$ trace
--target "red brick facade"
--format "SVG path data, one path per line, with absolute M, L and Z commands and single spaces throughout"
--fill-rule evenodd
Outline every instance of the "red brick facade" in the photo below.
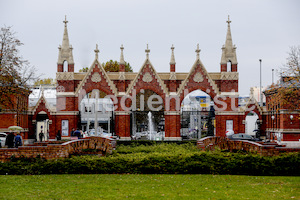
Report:
M 118 107 L 114 112 L 114 129 L 116 134 L 125 139 L 130 139 L 131 135 L 131 114 L 134 110 L 130 108 L 133 102 L 129 97 L 137 95 L 144 90 L 150 90 L 162 98 L 165 117 L 165 135 L 166 139 L 175 140 L 180 140 L 181 121 L 180 106 L 184 98 L 187 94 L 196 90 L 201 90 L 207 93 L 215 103 L 215 114 L 216 136 L 225 136 L 227 121 L 232 122 L 234 133 L 245 133 L 245 119 L 249 111 L 238 108 L 238 94 L 239 90 L 238 85 L 239 79 L 237 62 L 235 52 L 236 48 L 232 43 L 231 33 L 229 27 L 231 21 L 228 19 L 228 29 L 226 42 L 222 49 L 220 72 L 211 73 L 207 72 L 200 59 L 200 48 L 196 50 L 197 56 L 196 60 L 189 73 L 186 72 L 182 73 L 176 72 L 176 65 L 174 55 L 174 47 L 172 47 L 172 56 L 169 68 L 169 72 L 156 72 L 155 68 L 151 63 L 149 57 L 150 50 L 147 48 L 146 52 L 147 57 L 143 65 L 138 73 L 132 72 L 125 72 L 124 58 L 122 53 L 122 62 L 120 62 L 120 72 L 106 72 L 103 68 L 98 60 L 99 49 L 95 50 L 96 55 L 93 63 L 87 72 L 74 72 L 74 65 L 72 52 L 73 48 L 69 46 L 68 35 L 64 34 L 63 46 L 59 48 L 59 61 L 57 65 L 57 72 L 56 76 L 58 87 L 57 85 L 56 109 L 50 110 L 45 99 L 41 99 L 33 110 L 29 110 L 28 121 L 24 127 L 28 127 L 30 133 L 27 138 L 33 138 L 35 133 L 37 116 L 40 112 L 45 111 L 50 122 L 50 138 L 54 139 L 58 131 L 62 130 L 62 120 L 68 120 L 69 126 L 69 132 L 67 137 L 70 137 L 71 129 L 80 126 L 79 104 L 84 95 L 96 89 L 107 95 L 112 95 L 118 102 L 114 105 Z M 294 130 L 284 135 L 284 139 L 296 140 L 298 136 L 293 131 L 299 129 L 299 112 L 295 113 L 293 121 L 289 121 L 290 113 L 284 113 L 277 115 L 272 120 L 270 114 L 263 113 L 261 108 L 256 103 L 248 104 L 248 108 L 253 106 L 253 111 L 257 113 L 262 123 L 262 134 L 265 134 L 265 130 L 276 129 L 280 128 Z M 1 114 L 0 126 L 15 125 L 14 113 L 6 113 L 5 115 Z M 63 65 L 64 61 L 68 61 L 68 71 L 64 72 Z M 123 97 L 127 97 L 125 107 L 120 106 Z M 70 52 L 67 54 L 61 55 L 64 52 Z M 65 34 L 67 28 L 65 23 Z M 226 63 L 231 63 L 228 67 Z M 172 99 L 168 105 L 170 97 Z
M 266 131 L 266 135 L 272 140 L 278 139 L 276 134 L 281 133 L 281 141 L 300 141 L 300 116 L 299 93 L 299 87 L 294 89 L 294 94 L 290 97 L 288 102 L 284 101 L 282 96 L 278 94 L 276 89 L 270 89 L 265 91 L 266 99 L 266 106 L 265 119 L 263 122 Z M 284 85 L 286 81 L 283 76 L 281 84 Z M 278 89 L 281 90 L 282 88 Z

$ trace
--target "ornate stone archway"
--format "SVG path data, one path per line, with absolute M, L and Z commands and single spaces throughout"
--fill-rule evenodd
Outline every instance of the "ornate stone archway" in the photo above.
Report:
M 180 109 L 178 107 L 186 94 L 198 89 L 202 90 L 218 101 L 217 108 L 221 108 L 225 107 L 225 109 L 216 110 L 216 117 L 217 125 L 216 130 L 217 134 L 221 135 L 225 134 L 226 126 L 226 120 L 233 120 L 234 125 L 242 124 L 244 112 L 241 112 L 234 107 L 238 104 L 238 81 L 239 77 L 238 72 L 236 54 L 236 47 L 232 44 L 232 40 L 230 26 L 231 21 L 228 18 L 228 26 L 225 44 L 222 48 L 222 53 L 220 67 L 220 72 L 208 73 L 200 59 L 200 50 L 198 45 L 196 51 L 196 60 L 189 72 L 176 72 L 176 65 L 174 53 L 174 47 L 171 48 L 172 51 L 169 72 L 157 72 L 150 61 L 149 56 L 150 51 L 147 45 L 146 54 L 146 58 L 139 72 L 125 72 L 125 64 L 123 52 L 125 47 L 121 46 L 121 53 L 119 65 L 120 72 L 105 72 L 98 59 L 99 48 L 96 46 L 94 62 L 86 73 L 78 73 L 74 72 L 74 63 L 67 72 L 61 72 L 61 62 L 58 63 L 57 81 L 60 88 L 66 88 L 62 91 L 58 92 L 57 99 L 58 103 L 64 99 L 66 106 L 64 110 L 58 110 L 57 115 L 62 115 L 70 117 L 78 112 L 78 103 L 85 91 L 86 93 L 94 89 L 98 89 L 112 96 L 115 106 L 115 129 L 116 133 L 122 139 L 130 139 L 130 107 L 132 102 L 132 98 L 142 90 L 152 90 L 161 97 L 164 103 L 165 128 L 166 140 L 180 140 Z M 73 61 L 72 52 L 72 48 L 68 47 L 69 41 L 65 25 L 64 44 L 61 48 L 59 58 L 64 57 L 65 59 Z M 231 61 L 230 69 L 227 70 L 227 60 Z M 61 52 L 69 52 L 69 57 L 65 54 L 61 56 Z M 74 127 L 76 122 L 72 122 Z M 122 108 L 122 102 L 125 104 Z

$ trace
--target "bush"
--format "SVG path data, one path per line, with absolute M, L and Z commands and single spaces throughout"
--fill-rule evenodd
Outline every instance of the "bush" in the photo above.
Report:
M 154 144 L 150 145 L 146 144 L 136 145 L 120 145 L 113 154 L 105 157 L 89 156 L 74 156 L 70 158 L 53 160 L 33 159 L 13 159 L 9 162 L 4 163 L 0 163 L 0 174 L 81 174 L 108 174 L 121 173 L 144 174 L 221 174 L 244 175 L 285 175 L 300 176 L 300 153 L 292 153 L 269 157 L 256 154 L 233 153 L 217 151 L 213 152 L 206 152 L 198 150 L 194 144 L 188 143 L 179 145 L 174 143 L 171 144 L 163 143 L 161 144 Z

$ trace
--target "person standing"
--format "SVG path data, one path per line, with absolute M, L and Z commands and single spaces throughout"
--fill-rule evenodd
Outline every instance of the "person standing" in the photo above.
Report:
M 61 131 L 59 129 L 56 136 L 57 140 L 57 141 L 61 140 Z
M 18 148 L 20 146 L 22 146 L 22 138 L 20 134 L 21 133 L 17 133 L 17 136 L 15 138 L 15 147 Z
M 72 128 L 71 134 L 71 138 L 73 136 L 77 136 L 75 134 L 75 128 Z
M 9 133 L 6 137 L 6 144 L 8 147 L 9 148 L 13 148 L 14 146 L 14 141 L 15 137 L 14 133 L 10 132 L 12 133 Z
M 44 134 L 42 129 L 40 133 L 39 134 L 39 138 L 41 143 L 43 141 L 44 135 Z

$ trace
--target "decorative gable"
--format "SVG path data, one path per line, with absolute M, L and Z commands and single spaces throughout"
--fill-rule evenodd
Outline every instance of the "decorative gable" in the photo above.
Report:
M 34 115 L 37 114 L 41 111 L 45 111 L 48 114 L 50 114 L 52 111 L 49 105 L 48 104 L 48 103 L 43 94 L 42 92 L 42 96 L 39 99 L 32 111 L 33 116 Z
M 117 94 L 117 90 L 113 82 L 111 81 L 106 72 L 97 59 L 96 59 L 92 65 L 89 69 L 82 81 L 80 83 L 76 90 L 75 94 L 77 97 L 79 93 L 88 93 L 92 91 L 94 89 L 98 89 L 103 92 L 104 92 L 109 95 L 115 95 Z
M 210 76 L 201 62 L 200 59 L 197 59 L 186 78 L 182 83 L 177 94 L 181 96 L 181 94 L 182 96 L 185 89 L 189 91 L 187 92 L 192 92 L 194 90 L 200 89 L 205 92 L 209 94 L 212 98 L 217 95 L 219 94 L 219 90 L 217 86 Z
M 153 91 L 161 96 L 168 95 L 168 90 L 167 88 L 159 76 L 151 63 L 147 58 L 144 64 L 135 78 L 131 83 L 128 88 L 126 95 L 128 95 L 133 92 L 131 91 L 135 88 L 137 95 L 141 89 L 149 89 Z

